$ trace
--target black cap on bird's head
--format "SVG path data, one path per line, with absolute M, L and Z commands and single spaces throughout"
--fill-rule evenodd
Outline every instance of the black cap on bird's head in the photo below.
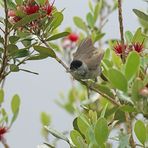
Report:
M 82 66 L 82 62 L 79 60 L 73 60 L 70 65 L 70 70 L 75 70 Z

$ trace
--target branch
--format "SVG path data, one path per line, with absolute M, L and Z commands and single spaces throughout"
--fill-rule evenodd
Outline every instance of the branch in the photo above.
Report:
M 3 79 L 3 75 L 5 71 L 5 69 L 7 65 L 7 59 L 8 61 L 7 56 L 7 51 L 8 37 L 8 33 L 9 35 L 8 30 L 8 11 L 7 4 L 7 0 L 4 0 L 4 4 L 5 14 L 5 27 L 4 42 L 4 53 L 3 54 L 2 63 L 0 71 L 0 83 Z
M 121 1 L 123 0 L 118 0 L 118 17 L 119 21 L 120 33 L 121 42 L 122 46 L 122 51 L 123 49 L 122 56 L 124 62 L 125 60 L 125 56 L 124 43 L 124 33 L 123 22 L 122 9 L 122 5 Z
M 85 82 L 81 80 L 79 80 L 75 78 L 76 80 L 80 82 L 80 83 L 84 85 L 91 90 L 92 90 L 97 93 L 98 93 L 104 97 L 109 101 L 116 106 L 120 106 L 120 104 L 118 102 L 117 103 L 115 99 L 111 97 L 106 94 L 103 93 L 94 87 L 92 86 L 90 86 Z M 56 58 L 55 58 L 57 62 L 59 62 L 66 70 L 68 72 L 71 74 L 69 71 L 69 67 L 67 67 L 67 66 L 60 58 L 56 56 Z M 44 39 L 40 38 L 39 38 L 45 45 L 47 47 L 51 48 L 46 42 Z

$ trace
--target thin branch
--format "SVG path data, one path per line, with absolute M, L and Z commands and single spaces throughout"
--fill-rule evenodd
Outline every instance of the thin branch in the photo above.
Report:
M 0 71 L 0 83 L 3 79 L 3 75 L 5 71 L 5 69 L 7 65 L 7 59 L 8 61 L 7 56 L 7 52 L 9 51 L 7 51 L 8 37 L 8 11 L 7 4 L 7 0 L 4 0 L 4 4 L 5 14 L 5 27 L 4 42 L 4 53 L 3 54 L 2 63 Z
M 120 35 L 122 47 L 123 52 L 122 53 L 123 62 L 125 62 L 125 56 L 124 43 L 124 33 L 123 22 L 122 9 L 122 2 L 121 1 L 123 0 L 118 0 L 118 17 L 119 21 Z
M 80 83 L 84 85 L 91 90 L 93 90 L 93 91 L 98 93 L 102 96 L 109 100 L 110 102 L 116 106 L 120 106 L 121 105 L 117 102 L 116 101 L 115 99 L 111 97 L 106 94 L 103 93 L 97 89 L 92 86 L 90 86 L 85 82 L 81 80 L 79 80 L 75 78 L 76 80 L 80 82 Z M 55 58 L 57 62 L 59 62 L 66 70 L 68 72 L 71 74 L 69 71 L 69 67 L 67 67 L 67 66 L 57 55 L 56 58 Z M 51 48 L 46 42 L 44 39 L 40 38 L 39 38 L 45 45 L 47 47 Z
M 120 35 L 122 47 L 122 59 L 124 63 L 125 61 L 125 56 L 124 41 L 124 32 L 123 23 L 122 8 L 122 2 L 121 1 L 123 0 L 118 0 L 118 15 L 119 23 L 120 31 Z M 132 133 L 132 122 L 130 116 L 129 112 L 128 114 L 127 112 L 125 115 L 126 120 L 127 130 L 128 134 L 132 135 L 130 137 L 130 144 L 132 148 L 135 148 L 136 147 L 135 144 Z

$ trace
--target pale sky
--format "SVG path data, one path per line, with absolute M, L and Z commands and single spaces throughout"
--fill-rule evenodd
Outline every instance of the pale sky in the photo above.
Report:
M 41 128 L 40 119 L 40 112 L 45 111 L 52 115 L 52 127 L 56 128 L 57 130 L 62 131 L 68 130 L 72 128 L 72 122 L 73 118 L 65 111 L 55 104 L 54 99 L 57 99 L 59 94 L 61 91 L 66 92 L 70 87 L 69 74 L 66 73 L 62 66 L 58 64 L 55 60 L 49 58 L 45 60 L 39 61 L 32 61 L 27 63 L 24 67 L 27 69 L 38 72 L 40 75 L 38 76 L 22 72 L 18 73 L 12 73 L 7 79 L 5 85 L 5 92 L 6 100 L 5 105 L 9 112 L 10 104 L 10 100 L 13 95 L 17 93 L 21 98 L 21 105 L 20 112 L 18 118 L 14 124 L 10 131 L 7 135 L 8 144 L 10 145 L 10 148 L 36 148 L 37 145 L 42 143 L 43 141 L 40 134 L 40 126 Z M 74 25 L 72 21 L 72 16 L 80 16 L 84 18 L 86 13 L 88 12 L 88 0 L 79 1 L 81 0 L 56 0 L 55 4 L 58 9 L 66 8 L 64 12 L 64 21 L 61 27 L 61 32 L 64 27 L 71 26 L 74 30 L 78 31 Z M 133 8 L 142 9 L 146 9 L 146 3 L 141 0 L 124 0 L 123 8 L 124 20 L 124 26 L 125 30 L 135 31 L 138 26 L 137 18 L 132 11 Z M 109 17 L 109 23 L 104 27 L 104 31 L 106 34 L 105 38 L 119 38 L 118 26 L 118 22 L 117 11 Z M 64 142 L 61 141 L 59 148 L 68 148 L 68 145 Z

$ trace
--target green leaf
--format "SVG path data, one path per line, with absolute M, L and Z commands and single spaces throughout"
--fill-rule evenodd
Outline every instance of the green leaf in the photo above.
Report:
M 7 7 L 10 9 L 16 9 L 16 7 L 15 3 L 11 0 L 7 0 Z
M 102 10 L 103 0 L 98 0 L 100 1 L 96 4 L 94 12 L 94 21 L 96 22 L 97 19 L 100 14 L 101 8 Z
M 105 55 L 104 53 L 103 59 L 108 59 L 109 61 L 111 54 L 111 49 L 109 48 L 108 47 L 105 51 Z
M 19 67 L 17 65 L 13 64 L 11 64 L 10 67 L 10 71 L 13 72 L 18 72 L 19 71 Z
M 17 51 L 16 51 L 14 55 L 13 53 L 13 58 L 20 58 L 25 57 L 29 55 L 29 51 L 25 49 L 21 49 Z
M 73 19 L 74 22 L 76 26 L 86 32 L 87 32 L 87 27 L 85 23 L 82 18 L 75 16 Z
M 93 11 L 93 6 L 91 2 L 91 0 L 89 0 L 88 6 L 89 4 L 89 9 L 90 9 L 92 13 Z
M 20 38 L 21 37 L 15 36 L 10 36 L 9 39 L 11 44 L 15 44 Z
M 48 57 L 48 55 L 42 54 L 36 54 L 38 55 L 34 55 L 27 59 L 30 60 L 40 60 L 44 59 Z
M 111 68 L 110 70 L 109 68 L 108 74 L 108 78 L 111 83 L 113 86 L 114 87 L 125 92 L 127 91 L 127 81 L 124 75 L 119 71 L 115 69 Z
M 4 93 L 3 89 L 0 89 L 0 105 L 3 103 L 4 99 Z
M 7 44 L 7 49 L 10 55 L 11 56 L 12 56 L 18 51 L 18 47 L 17 46 L 13 44 L 9 44 L 8 46 Z
M 137 112 L 137 111 L 133 106 L 127 105 L 122 105 L 120 108 L 121 111 L 126 112 L 132 113 L 133 112 Z
M 135 124 L 134 129 L 134 133 L 135 131 L 136 136 L 140 142 L 144 145 L 146 141 L 146 128 L 144 124 L 141 120 L 138 120 Z
M 94 27 L 94 20 L 92 14 L 89 12 L 86 17 L 88 25 L 92 28 Z
M 80 117 L 78 117 L 77 120 L 77 125 L 80 131 L 83 135 L 86 135 L 86 132 L 89 127 L 89 124 Z
M 14 95 L 11 101 L 11 109 L 13 113 L 13 116 L 11 120 L 10 127 L 11 127 L 14 122 L 17 118 L 19 112 L 20 104 L 20 99 L 18 95 Z
M 133 79 L 134 76 L 138 73 L 140 66 L 140 57 L 138 53 L 134 51 L 132 53 L 131 51 L 126 60 L 125 67 L 125 75 L 128 81 L 132 79 Z
M 122 69 L 122 65 L 123 65 L 120 55 L 119 57 L 113 50 L 112 53 L 112 61 L 118 69 Z
M 74 130 L 73 129 L 70 133 L 70 136 L 72 141 L 75 145 L 77 148 L 81 148 L 82 146 L 79 140 L 80 139 L 84 140 L 83 139 L 81 135 L 78 131 Z
M 49 48 L 42 46 L 33 46 L 34 50 L 35 50 L 40 53 L 40 54 L 50 56 L 48 57 L 56 58 L 56 55 L 54 51 L 50 48 Z
M 142 33 L 142 29 L 140 28 L 138 28 L 135 33 L 132 39 L 132 43 L 138 42 L 141 43 L 144 41 L 145 37 Z
M 16 28 L 24 26 L 33 21 L 39 18 L 40 16 L 40 14 L 38 13 L 33 13 L 35 14 L 27 15 L 19 21 L 16 23 L 14 25 L 12 29 L 16 29 Z
M 16 4 L 18 5 L 22 5 L 23 4 L 23 0 L 15 0 Z
M 141 19 L 148 22 L 148 15 L 141 11 L 136 9 L 133 9 L 134 13 Z
M 142 80 L 138 79 L 137 79 L 133 82 L 132 89 L 132 96 L 131 97 L 133 101 L 137 101 L 141 99 L 141 97 L 139 93 L 140 90 L 144 87 L 143 82 Z
M 126 31 L 125 34 L 126 41 L 127 43 L 131 43 L 133 38 L 133 34 L 129 31 Z
M 66 36 L 70 33 L 68 32 L 62 32 L 57 34 L 56 34 L 48 38 L 46 41 L 50 41 L 55 40 Z
M 108 104 L 107 102 L 104 108 L 103 106 L 103 109 L 101 113 L 100 117 L 105 117 L 105 115 L 108 105 Z
M 125 112 L 124 112 L 119 109 L 117 109 L 114 116 L 114 120 L 117 120 L 119 122 L 117 123 L 121 123 L 125 122 L 126 118 L 125 116 Z
M 69 139 L 63 134 L 57 131 L 56 130 L 46 126 L 43 127 L 48 131 L 48 132 L 54 136 L 59 139 L 61 139 L 69 143 Z
M 95 128 L 95 132 L 94 130 L 95 134 L 95 138 L 97 142 L 100 146 L 104 144 L 107 140 L 109 135 L 109 131 L 107 121 L 105 118 L 99 118 L 97 122 Z
M 42 112 L 40 117 L 42 125 L 43 125 L 50 126 L 48 125 L 52 122 L 51 121 L 50 115 L 46 114 L 48 113 Z
M 15 113 L 14 115 L 13 113 L 13 116 L 11 120 L 10 126 L 8 127 L 11 127 L 13 123 L 14 123 L 18 116 L 19 111 L 18 109 Z
M 56 29 L 60 24 L 61 26 L 61 24 L 63 20 L 63 14 L 60 12 L 55 12 L 57 13 L 53 14 L 53 21 L 51 23 L 51 27 L 53 30 Z
M 14 95 L 11 102 L 11 109 L 14 115 L 15 114 L 17 114 L 15 113 L 19 110 L 20 104 L 20 97 L 18 95 Z
M 46 0 L 36 0 L 36 1 L 39 5 L 43 5 L 48 1 Z
M 94 41 L 95 42 L 96 42 L 105 36 L 105 33 L 99 33 L 101 32 L 97 33 L 96 34 Z
M 8 122 L 8 115 L 4 108 L 2 108 L 1 111 L 3 117 L 0 121 L 1 124 L 4 120 L 7 124 Z

